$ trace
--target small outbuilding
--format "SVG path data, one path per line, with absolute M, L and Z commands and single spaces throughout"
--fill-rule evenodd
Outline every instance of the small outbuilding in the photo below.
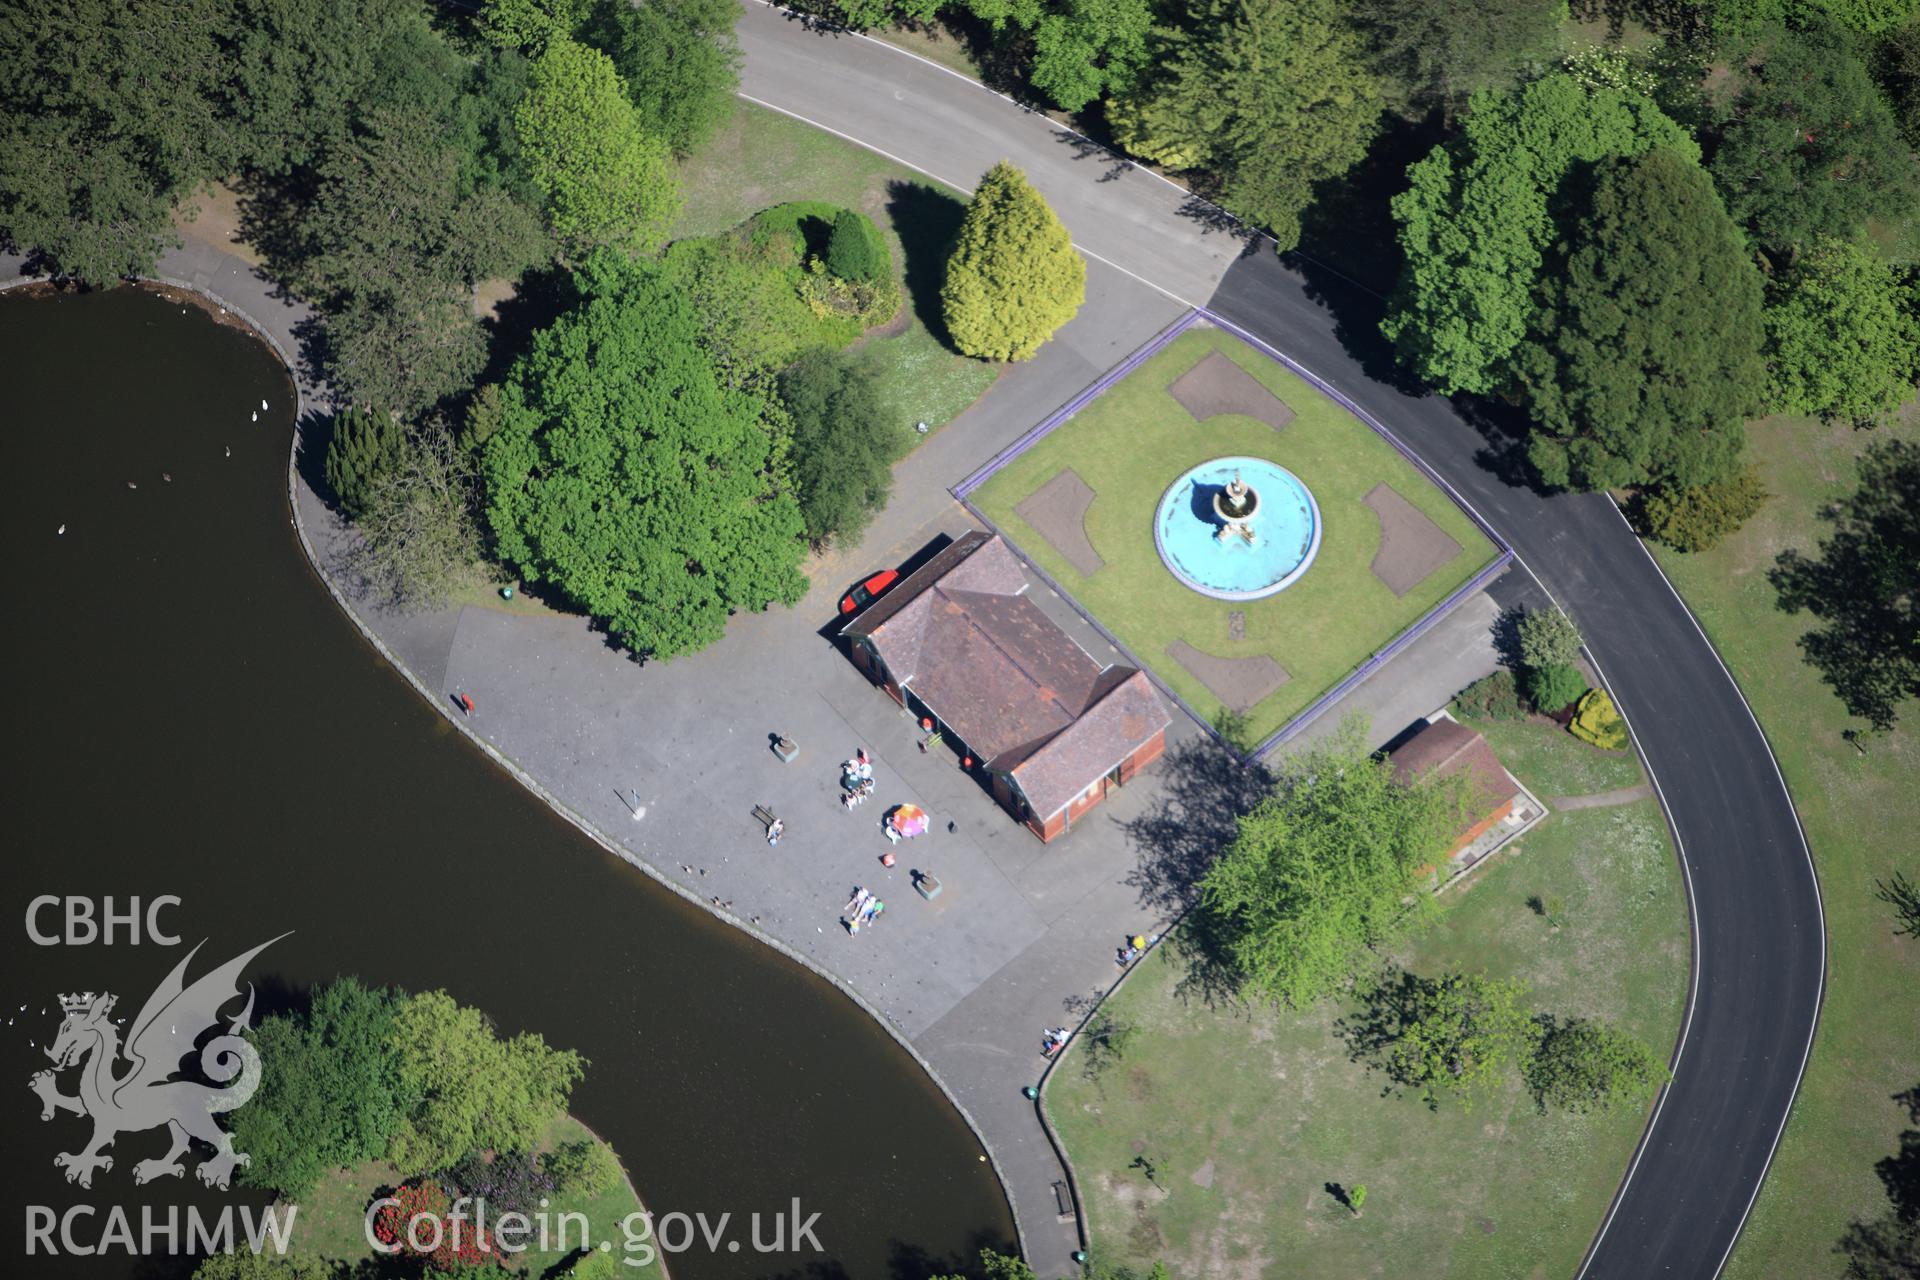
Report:
M 1466 812 L 1462 825 L 1453 834 L 1441 858 L 1443 884 L 1467 871 L 1545 814 L 1544 807 L 1507 771 L 1483 736 L 1447 715 L 1437 715 L 1391 751 L 1389 756 L 1396 778 L 1403 783 L 1424 779 L 1464 778 Z
M 1017 558 L 998 535 L 974 530 L 955 541 L 859 615 L 845 630 L 854 662 L 895 700 L 936 725 L 985 776 L 996 800 L 1043 841 L 1050 841 L 1163 752 L 1170 717 L 1148 678 L 1136 667 L 1100 664 L 1028 596 L 1028 582 Z

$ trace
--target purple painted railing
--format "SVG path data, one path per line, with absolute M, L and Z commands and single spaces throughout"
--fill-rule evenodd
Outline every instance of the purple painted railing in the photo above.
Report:
M 1370 413 L 1294 359 L 1231 322 L 1203 308 L 1191 310 L 956 485 L 951 492 L 977 521 L 994 530 L 1035 576 L 1062 598 L 1094 631 L 1144 673 L 1165 696 L 1245 764 L 1260 759 L 1295 738 L 1327 710 L 1427 632 L 1458 605 L 1480 591 L 1507 569 L 1515 557 L 1513 550 L 1460 493 Z M 1222 738 L 1217 729 L 1104 625 L 1032 557 L 970 501 L 969 494 L 1196 323 L 1203 319 L 1271 358 L 1366 424 L 1457 505 L 1500 552 L 1496 558 L 1250 752 Z

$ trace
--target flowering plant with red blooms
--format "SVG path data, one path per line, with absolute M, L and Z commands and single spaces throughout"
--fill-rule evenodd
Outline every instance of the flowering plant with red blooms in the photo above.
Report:
M 384 1246 L 398 1246 L 401 1256 L 424 1260 L 428 1271 L 450 1272 L 459 1266 L 476 1266 L 503 1262 L 486 1233 L 467 1217 L 455 1223 L 449 1216 L 451 1205 L 448 1195 L 436 1181 L 425 1179 L 398 1187 L 392 1194 L 393 1203 L 381 1206 L 373 1221 L 374 1237 Z M 410 1235 L 410 1226 L 418 1217 L 436 1221 L 440 1229 L 437 1233 L 424 1224 Z M 420 1237 L 423 1243 L 438 1237 L 438 1243 L 430 1249 L 416 1248 L 412 1235 Z

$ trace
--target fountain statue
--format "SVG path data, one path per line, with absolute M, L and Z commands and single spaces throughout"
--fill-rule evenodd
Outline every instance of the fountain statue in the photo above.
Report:
M 1243 481 L 1240 473 L 1237 469 L 1228 483 L 1212 497 L 1213 514 L 1222 522 L 1214 537 L 1223 543 L 1235 538 L 1242 539 L 1249 548 L 1258 544 L 1252 522 L 1259 509 L 1260 501 L 1258 492 Z

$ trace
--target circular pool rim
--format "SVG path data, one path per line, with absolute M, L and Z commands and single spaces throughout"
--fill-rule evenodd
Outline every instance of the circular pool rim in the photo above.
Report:
M 1186 468 L 1163 492 L 1153 509 L 1153 532 L 1156 551 L 1164 567 L 1187 588 L 1210 598 L 1229 601 L 1251 601 L 1274 595 L 1295 583 L 1314 563 L 1321 543 L 1323 524 L 1319 507 L 1311 489 L 1291 470 L 1270 459 L 1247 455 L 1228 455 L 1207 460 Z M 1311 525 L 1309 541 L 1298 563 L 1274 582 L 1254 590 L 1238 591 L 1213 586 L 1197 581 L 1182 569 L 1166 547 L 1163 534 L 1163 518 L 1169 503 L 1178 492 L 1191 485 L 1196 474 L 1208 470 L 1243 464 L 1278 473 L 1293 484 L 1305 498 Z M 1261 505 L 1264 509 L 1271 499 L 1269 495 L 1262 495 Z

